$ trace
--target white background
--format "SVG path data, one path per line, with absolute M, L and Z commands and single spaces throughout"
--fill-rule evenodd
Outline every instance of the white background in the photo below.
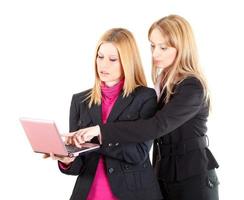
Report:
M 199 50 L 200 58 L 212 92 L 213 108 L 208 124 L 209 128 L 210 148 L 221 166 L 217 171 L 220 181 L 220 199 L 226 200 L 233 199 L 242 199 L 243 193 L 242 189 L 243 171 L 242 141 L 243 107 L 242 87 L 243 83 L 242 73 L 243 63 L 243 17 L 244 19 L 242 2 L 233 0 L 229 1 L 212 0 L 198 1 L 193 0 L 129 1 L 97 1 L 91 0 L 87 1 L 41 0 L 23 0 L 19 1 L 7 0 L 0 0 L 0 113 L 1 149 L 2 154 L 0 168 L 1 199 L 52 199 L 67 200 L 71 194 L 76 177 L 67 176 L 60 173 L 55 162 L 51 160 L 43 160 L 39 154 L 34 154 L 20 125 L 18 118 L 22 116 L 50 119 L 55 120 L 61 132 L 66 133 L 68 129 L 69 106 L 72 94 L 89 88 L 93 85 L 94 77 L 93 72 L 94 52 L 97 41 L 104 31 L 113 27 L 125 27 L 133 32 L 138 43 L 149 86 L 153 87 L 150 75 L 150 47 L 147 38 L 147 31 L 152 22 L 168 14 L 178 14 L 186 18 L 191 24 L 194 30 Z

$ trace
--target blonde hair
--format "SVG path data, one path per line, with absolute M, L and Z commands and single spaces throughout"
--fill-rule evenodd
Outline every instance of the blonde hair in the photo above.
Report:
M 148 38 L 150 39 L 151 34 L 154 29 L 158 29 L 166 40 L 166 45 L 176 48 L 177 52 L 176 57 L 172 65 L 170 66 L 165 74 L 164 73 L 161 82 L 163 91 L 166 91 L 166 96 L 164 100 L 166 104 L 173 93 L 174 88 L 175 84 L 181 82 L 186 78 L 190 76 L 196 77 L 201 83 L 203 88 L 204 94 L 204 99 L 207 100 L 209 99 L 209 94 L 207 84 L 204 76 L 202 72 L 200 67 L 197 53 L 197 49 L 194 37 L 193 32 L 190 25 L 183 17 L 176 15 L 170 15 L 160 19 L 152 24 L 148 32 Z M 158 74 L 157 67 L 152 64 L 152 80 L 155 85 Z
M 131 32 L 126 29 L 122 28 L 114 28 L 105 32 L 100 39 L 97 45 L 95 52 L 95 82 L 93 87 L 86 99 L 89 99 L 89 108 L 94 104 L 101 105 L 101 81 L 98 74 L 96 60 L 99 48 L 100 48 L 101 44 L 106 43 L 111 43 L 117 48 L 120 60 L 123 70 L 124 76 L 123 97 L 125 97 L 132 93 L 136 87 L 141 86 L 145 86 L 147 85 L 144 72 L 141 61 L 138 48 L 135 40 Z

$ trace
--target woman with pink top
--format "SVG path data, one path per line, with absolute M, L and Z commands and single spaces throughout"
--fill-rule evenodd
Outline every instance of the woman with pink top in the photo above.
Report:
M 155 21 L 150 27 L 148 33 L 148 38 L 151 45 L 152 65 L 152 76 L 158 99 L 158 109 L 155 115 L 148 119 L 141 119 L 133 121 L 109 123 L 87 128 L 68 134 L 69 140 L 75 139 L 77 146 L 94 137 L 100 137 L 102 142 L 103 146 L 112 146 L 117 143 L 136 142 L 140 143 L 154 138 L 153 163 L 164 200 L 219 200 L 218 189 L 219 181 L 215 169 L 219 167 L 218 163 L 210 150 L 207 134 L 207 123 L 211 102 L 205 77 L 202 73 L 197 54 L 197 48 L 190 22 L 178 15 L 169 15 Z
M 151 117 L 155 112 L 157 104 L 157 97 L 154 90 L 146 87 L 146 82 L 137 46 L 134 37 L 128 30 L 120 28 L 115 28 L 105 32 L 98 43 L 96 50 L 95 69 L 95 82 L 93 88 L 73 95 L 70 110 L 70 132 L 76 131 L 82 128 L 114 122 L 121 121 L 131 121 Z M 78 175 L 78 177 L 71 196 L 70 200 L 133 200 L 137 199 L 144 200 L 156 200 L 163 199 L 149 159 L 149 151 L 153 141 L 139 143 L 118 143 L 108 146 L 101 146 L 100 150 L 80 155 L 75 158 L 62 157 L 51 156 L 55 159 L 59 160 L 59 167 L 62 172 L 69 175 Z M 99 144 L 99 138 L 95 137 L 91 141 Z

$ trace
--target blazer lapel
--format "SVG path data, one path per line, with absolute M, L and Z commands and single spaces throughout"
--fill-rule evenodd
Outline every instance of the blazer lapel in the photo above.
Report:
M 102 106 L 100 105 L 94 105 L 89 109 L 88 107 L 88 112 L 92 120 L 93 124 L 97 125 L 98 124 L 102 124 L 101 115 L 102 117 Z
M 116 120 L 117 118 L 126 107 L 131 103 L 134 98 L 133 94 L 131 94 L 127 97 L 124 97 L 123 99 L 123 93 L 121 93 L 118 97 L 118 98 L 115 103 L 111 111 L 107 120 L 107 122 L 112 122 Z

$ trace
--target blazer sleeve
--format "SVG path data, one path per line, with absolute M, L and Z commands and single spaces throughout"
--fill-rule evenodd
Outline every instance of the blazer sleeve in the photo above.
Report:
M 72 175 L 79 175 L 81 171 L 84 166 L 84 160 L 85 160 L 84 156 L 77 156 L 75 160 L 66 167 L 62 167 L 63 164 L 62 163 L 58 161 L 58 166 L 61 172 L 65 174 Z M 69 122 L 69 126 L 70 132 L 75 131 L 79 129 L 78 125 L 79 115 L 79 108 L 77 100 L 77 96 L 74 94 L 71 101 L 70 109 Z
M 65 164 L 62 164 L 59 160 L 58 162 L 58 166 L 61 172 L 68 175 L 78 175 L 82 172 L 84 165 L 84 157 L 82 156 L 77 156 L 75 160 L 66 167 L 61 167 Z
M 70 132 L 76 131 L 80 128 L 78 126 L 79 114 L 79 106 L 76 104 L 78 104 L 76 95 L 74 94 L 71 101 L 70 109 L 69 122 L 69 126 Z
M 109 157 L 111 157 L 115 159 L 121 160 L 131 164 L 138 164 L 142 163 L 148 158 L 148 154 L 152 145 L 152 141 L 145 141 L 147 142 L 137 143 L 117 143 L 114 145 L 108 145 L 110 146 L 103 145 L 101 151 L 101 153 Z M 150 117 L 153 116 L 156 111 L 157 105 L 157 99 L 155 91 L 151 90 L 151 92 L 149 96 L 143 104 L 139 112 L 140 114 L 140 118 L 145 119 Z M 115 131 L 116 134 L 113 135 L 117 136 L 117 131 Z
M 199 80 L 195 78 L 188 78 L 184 80 L 176 87 L 175 92 L 170 101 L 160 110 L 158 110 L 154 116 L 148 119 L 141 119 L 136 121 L 130 122 L 117 122 L 108 124 L 100 125 L 101 132 L 102 136 L 102 141 L 103 145 L 109 145 L 117 143 L 137 142 L 141 142 L 150 140 L 158 138 L 171 132 L 179 127 L 198 113 L 202 105 L 205 101 L 203 95 L 203 88 Z M 116 131 L 116 135 L 112 134 Z

